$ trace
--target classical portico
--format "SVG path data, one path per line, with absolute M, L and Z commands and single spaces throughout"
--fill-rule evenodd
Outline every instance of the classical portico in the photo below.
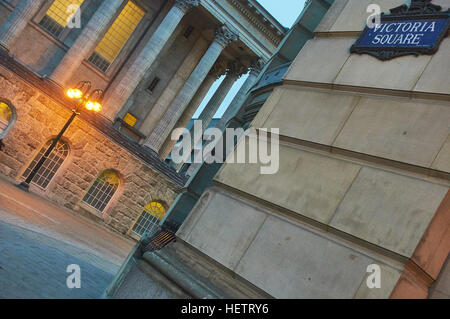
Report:
M 71 1 L 80 7 L 81 28 L 71 26 L 75 15 L 68 10 L 66 0 L 20 0 L 1 5 L 9 11 L 0 29 L 0 44 L 25 65 L 63 87 L 71 86 L 82 80 L 90 80 L 94 86 L 105 91 L 102 114 L 121 134 L 151 150 L 163 159 L 169 154 L 175 142 L 171 140 L 172 130 L 186 126 L 204 99 L 214 82 L 221 76 L 227 75 L 201 115 L 205 128 L 240 75 L 246 74 L 254 60 L 268 61 L 281 41 L 286 31 L 257 1 L 211 0 L 138 0 Z M 249 90 L 250 79 L 245 85 L 245 93 Z
M 177 0 L 172 4 L 156 29 L 146 42 L 139 44 L 142 48 L 133 61 L 129 61 L 106 90 L 104 115 L 122 132 L 150 149 L 164 159 L 169 154 L 174 143 L 171 139 L 173 128 L 184 127 L 198 108 L 216 78 L 212 76 L 218 64 L 226 65 L 225 70 L 227 76 L 202 114 L 205 128 L 239 76 L 246 74 L 254 60 L 267 61 L 281 39 L 285 31 L 267 12 L 261 13 L 262 7 L 252 7 L 230 1 L 187 1 Z M 231 64 L 235 70 L 238 64 L 240 70 L 231 72 Z M 248 28 L 249 23 L 254 29 Z M 183 49 L 177 48 L 184 45 Z
M 185 128 L 207 96 L 213 96 L 200 116 L 206 128 L 236 81 L 242 75 L 247 74 L 248 78 L 233 101 L 230 110 L 238 110 L 254 82 L 253 62 L 259 60 L 267 62 L 276 50 L 286 31 L 257 1 L 210 0 L 12 0 L 0 2 L 0 48 L 2 76 L 8 79 L 2 82 L 0 101 L 7 112 L 8 128 L 3 133 L 7 156 L 0 158 L 0 174 L 4 173 L 20 182 L 35 160 L 40 160 L 40 150 L 57 134 L 56 130 L 63 126 L 72 107 L 65 95 L 66 89 L 73 87 L 81 81 L 90 81 L 93 88 L 104 90 L 103 110 L 95 115 L 83 111 L 64 136 L 66 144 L 60 146 L 62 163 L 53 166 L 52 172 L 32 185 L 34 191 L 122 233 L 137 239 L 149 229 L 147 205 L 158 205 L 162 217 L 188 179 L 163 162 L 167 158 L 176 142 L 171 139 L 174 128 Z M 108 183 L 113 188 L 106 198 L 95 192 L 93 186 Z M 215 93 L 211 89 L 215 82 L 224 79 Z M 25 83 L 33 87 L 33 98 L 28 101 L 29 90 Z M 155 217 L 150 225 L 157 225 L 162 221 Z M 68 155 L 76 157 L 61 165 Z
M 229 106 L 218 122 L 215 127 L 223 132 L 225 131 L 227 125 L 243 106 L 253 86 L 255 86 L 262 70 L 264 63 L 260 60 L 255 60 L 250 66 L 247 78 L 231 102 Z M 225 94 L 219 87 L 213 97 L 199 117 L 203 121 L 204 118 L 212 118 L 218 107 L 217 104 L 221 104 L 223 100 L 221 95 Z M 187 176 L 192 176 L 202 165 L 202 163 L 192 163 L 186 173 Z M 196 152 L 195 147 L 200 141 L 196 140 L 192 141 L 192 146 Z M 177 166 L 177 170 L 181 169 L 185 163 L 181 163 Z M 208 111 L 209 107 L 214 107 L 214 110 Z M 191 136 L 195 137 L 193 130 L 191 130 Z M 232 74 L 236 74 L 236 69 L 230 73 Z M 214 102 L 215 98 L 217 98 L 219 103 Z M 202 127 L 206 129 L 208 125 L 207 124 Z M 225 87 L 227 84 L 223 85 L 220 85 Z M 211 122 L 207 120 L 205 123 Z M 240 74 L 241 70 L 237 72 Z
M 229 91 L 239 77 L 247 72 L 253 61 L 260 59 L 267 61 L 285 30 L 279 25 L 272 24 L 271 29 L 259 26 L 254 31 L 246 28 L 250 16 L 259 17 L 246 10 L 258 10 L 243 7 L 241 3 L 222 1 L 216 2 L 176 1 L 135 60 L 117 78 L 106 93 L 105 108 L 105 116 L 112 120 L 124 133 L 132 131 L 131 135 L 164 159 L 168 156 L 174 143 L 171 139 L 172 129 L 185 126 L 202 101 L 213 82 L 210 72 L 218 61 L 227 65 L 228 74 L 202 114 L 202 119 L 206 127 Z M 171 48 L 186 40 L 186 32 L 190 27 L 195 29 L 197 39 L 161 93 L 151 86 L 161 80 L 157 73 L 164 72 L 173 65 L 167 66 L 166 60 L 172 60 L 174 54 L 169 53 Z M 138 119 L 132 129 L 124 119 L 130 116 Z M 152 103 L 148 103 L 144 98 L 150 87 Z M 254 39 L 262 29 L 264 41 Z M 262 24 L 270 21 L 259 14 Z M 238 64 L 240 70 L 231 72 L 231 64 L 235 70 Z M 235 19 L 224 18 L 225 12 L 230 18 L 234 15 Z M 258 20 L 252 19 L 253 23 Z M 266 36 L 270 33 L 271 37 Z
M 227 63 L 224 61 L 219 59 L 215 64 L 205 79 L 195 95 L 191 100 L 185 111 L 181 117 L 178 121 L 175 127 L 180 128 L 187 127 L 198 107 L 204 100 L 207 94 L 211 88 L 214 83 L 227 73 Z M 166 158 L 170 153 L 178 141 L 178 139 L 168 139 L 165 143 L 160 150 L 161 158 Z
M 169 136 L 174 126 L 181 116 L 187 106 L 204 80 L 224 49 L 232 42 L 238 40 L 238 35 L 233 32 L 226 26 L 222 26 L 217 29 L 215 37 L 212 43 L 176 97 L 173 101 L 170 106 L 145 144 L 147 146 L 157 153 L 159 153 L 160 149 L 165 141 Z
M 170 38 L 184 16 L 193 6 L 198 6 L 199 0 L 176 0 L 173 6 L 145 46 L 132 65 L 128 68 L 120 81 L 112 92 L 109 92 L 108 99 L 104 102 L 108 107 L 106 115 L 112 119 L 118 111 L 118 108 L 122 107 L 136 88 L 156 59 L 167 42 Z
M 197 119 L 203 122 L 203 126 L 206 128 L 210 123 L 213 117 L 218 110 L 220 106 L 223 102 L 230 91 L 235 82 L 243 75 L 247 73 L 248 69 L 244 66 L 238 61 L 231 61 L 226 71 L 226 75 L 224 79 L 200 115 Z M 197 141 L 193 141 L 196 143 Z

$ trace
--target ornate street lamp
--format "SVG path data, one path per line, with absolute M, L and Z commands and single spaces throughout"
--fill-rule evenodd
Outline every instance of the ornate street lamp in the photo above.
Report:
M 77 87 L 68 89 L 66 93 L 67 97 L 77 102 L 75 109 L 72 110 L 72 115 L 45 153 L 31 172 L 25 181 L 18 185 L 18 187 L 25 191 L 29 191 L 30 184 L 58 143 L 74 119 L 79 115 L 83 108 L 85 108 L 90 111 L 97 112 L 101 111 L 102 107 L 102 102 L 104 93 L 103 90 L 98 89 L 91 92 L 91 82 L 87 81 L 78 82 Z

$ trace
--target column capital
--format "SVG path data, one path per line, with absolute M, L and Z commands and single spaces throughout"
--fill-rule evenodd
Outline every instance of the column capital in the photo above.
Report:
M 226 61 L 222 60 L 218 60 L 213 66 L 210 71 L 210 75 L 214 76 L 217 79 L 226 74 L 227 70 L 227 65 Z
M 175 6 L 180 9 L 185 13 L 187 13 L 192 7 L 200 5 L 199 4 L 199 0 L 175 0 Z
M 265 62 L 261 59 L 258 59 L 253 61 L 250 67 L 250 74 L 254 75 L 255 76 L 259 76 L 259 75 L 264 67 L 265 66 Z
M 225 25 L 223 25 L 216 29 L 216 31 L 214 41 L 218 43 L 223 47 L 225 48 L 227 46 L 231 43 L 238 40 L 239 36 L 230 29 L 230 28 Z
M 239 78 L 248 72 L 249 68 L 244 65 L 239 61 L 235 60 L 231 61 L 229 61 L 227 71 L 227 76 L 236 76 L 236 78 Z

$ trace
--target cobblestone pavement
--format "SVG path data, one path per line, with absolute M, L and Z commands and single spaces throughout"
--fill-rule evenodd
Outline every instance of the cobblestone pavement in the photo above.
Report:
M 0 298 L 99 298 L 112 280 L 128 253 L 132 249 L 133 243 L 71 212 L 57 206 L 35 195 L 25 193 L 15 187 L 8 182 L 0 179 Z M 66 272 L 68 265 L 77 264 L 81 269 L 81 289 L 69 289 L 66 285 L 67 277 L 71 274 Z

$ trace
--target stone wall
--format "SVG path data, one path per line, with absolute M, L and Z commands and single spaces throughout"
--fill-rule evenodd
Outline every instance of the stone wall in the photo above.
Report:
M 425 298 L 439 275 L 450 250 L 448 227 L 450 219 L 450 148 L 449 59 L 450 39 L 445 37 L 435 55 L 407 56 L 382 62 L 371 56 L 351 54 L 350 47 L 355 43 L 367 17 L 366 7 L 373 2 L 366 0 L 336 0 L 315 32 L 315 37 L 307 42 L 284 77 L 283 85 L 275 89 L 252 123 L 254 128 L 280 128 L 280 169 L 275 175 L 262 175 L 259 164 L 224 164 L 215 178 L 215 187 L 204 193 L 177 234 L 179 242 L 183 241 L 276 298 Z M 368 289 L 366 282 L 367 267 L 372 264 L 380 265 L 382 289 Z M 405 3 L 405 0 L 384 0 L 378 2 L 384 11 Z M 447 10 L 450 6 L 450 0 L 435 0 Z M 448 286 L 441 284 L 438 289 L 448 291 Z
M 162 174 L 156 171 L 83 120 L 77 117 L 64 136 L 64 140 L 70 147 L 70 153 L 45 191 L 32 186 L 32 190 L 46 197 L 57 204 L 73 210 L 81 214 L 92 218 L 112 229 L 123 234 L 128 232 L 142 212 L 145 205 L 152 201 L 161 201 L 168 207 L 177 195 L 180 188 Z M 24 171 L 41 147 L 51 138 L 56 136 L 72 113 L 36 88 L 29 85 L 7 69 L 0 67 L 0 99 L 13 106 L 17 110 L 18 118 L 13 129 L 4 141 L 5 147 L 0 154 L 0 174 L 19 182 Z M 120 178 L 120 186 L 102 215 L 82 203 L 82 199 L 99 174 L 108 169 L 116 171 Z

